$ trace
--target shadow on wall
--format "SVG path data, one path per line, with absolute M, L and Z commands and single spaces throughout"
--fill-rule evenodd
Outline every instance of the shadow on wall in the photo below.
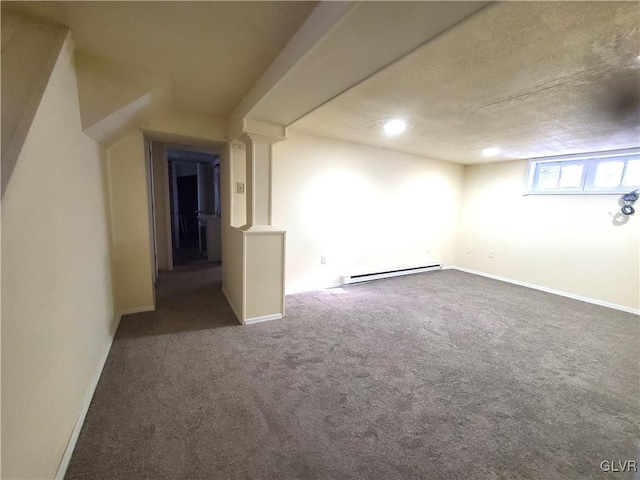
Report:
M 637 196 L 631 196 L 635 191 L 629 194 L 625 195 L 618 199 L 618 205 L 622 208 L 614 214 L 611 212 L 608 213 L 612 216 L 612 225 L 616 226 L 620 226 L 628 223 L 631 217 L 635 212 L 633 205 L 636 200 L 625 200 L 625 197 L 630 198 L 637 198 Z M 623 213 L 625 208 L 628 209 L 628 213 Z

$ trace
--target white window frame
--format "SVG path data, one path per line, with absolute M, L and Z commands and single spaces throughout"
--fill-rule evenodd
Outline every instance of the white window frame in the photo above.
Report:
M 598 188 L 593 185 L 598 165 L 603 162 L 629 160 L 640 155 L 640 148 L 628 149 L 593 153 L 566 155 L 550 157 L 534 158 L 529 160 L 525 184 L 525 195 L 585 195 L 602 194 L 615 195 L 628 192 L 640 188 L 640 185 L 632 186 L 622 186 L 614 188 Z M 538 166 L 544 164 L 579 164 L 583 165 L 581 181 L 579 187 L 565 188 L 542 189 L 537 187 L 539 171 Z

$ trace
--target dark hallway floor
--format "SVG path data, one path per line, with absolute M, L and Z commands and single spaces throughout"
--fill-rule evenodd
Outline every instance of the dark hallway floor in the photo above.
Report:
M 67 479 L 554 479 L 631 478 L 631 474 L 604 474 L 599 467 L 601 460 L 637 460 L 639 435 L 640 324 L 636 316 L 452 270 L 420 274 L 287 297 L 287 318 L 245 327 L 239 326 L 220 291 L 220 266 L 206 266 L 175 270 L 159 278 L 157 311 L 123 317 L 67 473 Z
M 201 247 L 198 243 L 197 237 L 190 240 L 183 240 L 180 248 L 173 248 L 172 253 L 174 267 L 204 264 L 208 262 L 206 248 L 201 250 Z

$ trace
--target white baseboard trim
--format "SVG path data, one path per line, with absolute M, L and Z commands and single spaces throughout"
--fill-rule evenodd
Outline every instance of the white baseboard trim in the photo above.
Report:
M 341 287 L 344 285 L 340 282 L 336 282 L 338 283 L 327 284 L 329 285 L 321 287 L 306 289 L 287 291 L 286 290 L 285 295 L 292 295 L 301 293 L 316 292 L 323 291 L 328 289 Z
M 114 320 L 110 338 L 103 352 L 95 373 L 87 390 L 78 416 L 58 468 L 55 475 L 55 480 L 63 480 L 70 462 L 74 450 L 96 389 L 107 359 L 121 319 L 123 314 L 116 314 Z
M 121 317 L 122 316 L 132 314 L 147 312 L 151 311 L 155 311 L 155 304 L 150 306 L 135 307 L 133 308 L 123 309 L 119 312 Z
M 244 322 L 244 325 L 248 325 L 272 320 L 278 320 L 283 318 L 283 314 L 269 314 L 271 315 L 267 315 L 258 317 L 247 318 Z
M 452 269 L 501 281 L 553 294 L 601 306 L 618 310 L 637 315 L 640 315 L 640 310 L 616 304 L 561 291 L 538 285 L 528 283 L 499 276 L 474 270 L 469 269 L 462 267 L 453 266 L 451 267 L 442 267 L 445 268 Z
M 231 300 L 224 287 L 221 290 L 226 300 L 236 317 L 236 318 L 240 324 L 242 324 L 241 317 L 238 310 L 235 306 L 234 304 Z

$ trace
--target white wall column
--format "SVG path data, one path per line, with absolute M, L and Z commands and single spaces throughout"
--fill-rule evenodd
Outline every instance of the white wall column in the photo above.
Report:
M 250 133 L 244 133 L 240 138 L 246 147 L 246 223 L 247 227 L 271 225 L 272 181 L 272 162 L 273 144 L 283 139 L 282 138 Z
M 282 318 L 285 314 L 284 293 L 285 247 L 286 232 L 272 226 L 272 145 L 276 142 L 284 140 L 284 136 L 260 134 L 245 131 L 239 138 L 245 146 L 246 155 L 245 159 L 246 173 L 245 180 L 235 177 L 232 165 L 226 166 L 225 176 L 229 176 L 231 188 L 236 190 L 235 194 L 228 192 L 229 198 L 239 199 L 240 195 L 238 185 L 244 183 L 244 192 L 246 204 L 246 223 L 240 228 L 225 224 L 224 262 L 240 267 L 241 272 L 234 273 L 233 278 L 229 277 L 223 287 L 226 296 L 241 323 L 246 324 Z M 232 149 L 230 147 L 227 161 L 233 161 Z

